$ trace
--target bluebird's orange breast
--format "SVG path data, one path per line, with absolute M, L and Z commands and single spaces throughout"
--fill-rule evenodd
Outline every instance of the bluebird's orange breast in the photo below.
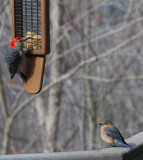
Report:
M 101 137 L 105 142 L 113 144 L 115 143 L 115 140 L 107 135 L 104 131 L 105 128 L 103 126 L 101 129 Z

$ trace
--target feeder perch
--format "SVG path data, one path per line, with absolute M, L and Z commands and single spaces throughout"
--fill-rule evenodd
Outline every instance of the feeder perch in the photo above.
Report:
M 41 90 L 42 86 L 43 77 L 45 64 L 46 56 L 50 51 L 50 47 L 49 20 L 49 0 L 12 0 L 12 39 L 18 37 L 32 37 L 26 41 L 24 45 L 25 49 L 25 51 L 30 48 L 30 54 L 25 55 L 23 65 L 22 63 L 21 71 L 25 74 L 27 78 L 27 82 L 24 83 L 24 87 L 27 92 L 32 93 L 37 93 Z

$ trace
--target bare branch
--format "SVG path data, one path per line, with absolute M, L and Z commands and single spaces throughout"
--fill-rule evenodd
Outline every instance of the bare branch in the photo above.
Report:
M 141 76 L 134 76 L 122 77 L 110 79 L 98 77 L 96 77 L 85 75 L 77 75 L 75 76 L 74 77 L 74 78 L 85 79 L 90 80 L 101 83 L 113 83 L 121 81 L 125 81 L 136 80 L 143 80 L 143 75 Z
M 63 148 L 66 148 L 76 135 L 78 133 L 79 129 L 77 126 L 73 131 L 73 133 L 71 133 L 71 134 L 65 141 L 63 145 Z
M 14 109 L 17 105 L 19 100 L 23 94 L 25 90 L 26 89 L 22 89 L 17 95 L 15 99 L 15 100 L 12 105 L 12 109 L 14 110 Z
M 52 58 L 49 63 L 50 64 L 54 62 L 52 61 L 58 60 L 56 59 L 62 58 L 75 50 L 85 46 L 89 44 L 90 43 L 92 43 L 100 40 L 112 35 L 114 35 L 126 29 L 127 29 L 132 26 L 139 22 L 141 22 L 143 19 L 143 17 L 141 17 L 137 18 L 137 19 L 130 22 L 131 23 L 126 24 L 122 27 L 117 28 L 119 29 L 108 31 L 110 32 L 105 33 L 90 40 L 89 41 L 89 42 L 86 41 L 78 44 L 74 46 L 70 49 L 64 52 L 64 53 Z

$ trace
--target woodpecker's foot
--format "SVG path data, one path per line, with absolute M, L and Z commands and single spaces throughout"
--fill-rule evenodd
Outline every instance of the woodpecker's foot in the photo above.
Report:
M 25 53 L 25 55 L 30 55 L 31 50 L 32 49 L 28 48 Z
M 26 82 L 27 80 L 26 76 L 21 72 L 19 72 L 19 74 L 23 81 Z

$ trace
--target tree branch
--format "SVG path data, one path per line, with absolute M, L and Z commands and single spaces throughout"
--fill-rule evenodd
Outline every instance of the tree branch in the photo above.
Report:
M 77 75 L 75 76 L 74 77 L 74 78 L 85 79 L 95 81 L 101 83 L 113 83 L 121 81 L 125 81 L 136 80 L 143 80 L 143 75 L 141 76 L 134 76 L 122 77 L 110 79 L 106 78 L 96 77 L 85 75 Z
M 115 30 L 112 30 L 108 32 L 96 37 L 92 39 L 87 42 L 88 41 L 80 43 L 74 46 L 70 49 L 66 51 L 62 54 L 58 55 L 57 57 L 53 57 L 48 64 L 54 63 L 52 62 L 60 58 L 62 58 L 70 53 L 74 50 L 78 49 L 87 45 L 90 43 L 92 43 L 100 40 L 112 35 L 114 35 L 126 29 L 127 29 L 132 26 L 139 22 L 143 21 L 143 17 L 139 17 L 138 19 L 134 20 L 127 24 L 122 27 L 119 28 Z

